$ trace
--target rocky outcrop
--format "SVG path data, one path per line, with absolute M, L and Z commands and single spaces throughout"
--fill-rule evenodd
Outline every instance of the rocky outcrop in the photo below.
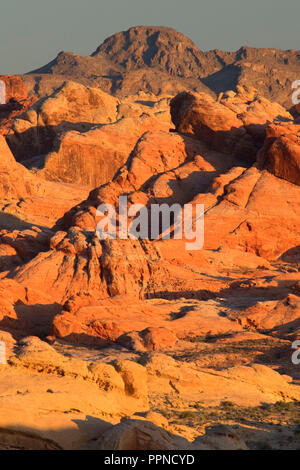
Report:
M 52 335 L 70 342 L 106 346 L 110 343 L 117 343 L 136 351 L 173 348 L 178 339 L 191 334 L 191 323 L 194 331 L 207 333 L 212 324 L 210 318 L 203 315 L 201 325 L 188 316 L 183 328 L 183 321 L 174 321 L 172 328 L 159 317 L 153 317 L 151 321 L 143 314 L 133 323 L 135 308 L 123 309 L 125 317 L 120 317 L 118 303 L 103 303 L 103 299 L 115 296 L 131 295 L 134 303 L 139 299 L 157 297 L 175 299 L 181 294 L 201 299 L 214 298 L 220 290 L 228 288 L 227 282 L 202 281 L 200 290 L 196 274 L 187 274 L 186 267 L 191 265 L 190 259 L 185 257 L 184 240 L 172 240 L 177 254 L 172 254 L 167 240 L 110 240 L 98 240 L 95 233 L 97 222 L 96 208 L 103 202 L 117 206 L 119 195 L 128 195 L 128 205 L 141 203 L 149 207 L 153 203 L 205 204 L 205 219 L 204 250 L 219 250 L 214 254 L 198 254 L 195 263 L 207 267 L 211 262 L 219 270 L 235 267 L 270 269 L 267 260 L 273 260 L 297 246 L 299 234 L 298 187 L 259 168 L 237 166 L 237 161 L 229 154 L 217 152 L 198 138 L 164 130 L 152 131 L 144 133 L 138 140 L 125 165 L 121 167 L 112 181 L 93 190 L 87 199 L 67 212 L 52 228 L 53 232 L 28 233 L 23 240 L 19 233 L 11 234 L 4 232 L 1 239 L 4 259 L 12 263 L 8 269 L 13 270 L 19 261 L 23 264 L 11 276 L 22 286 L 39 291 L 41 275 L 53 304 L 58 304 L 60 313 L 53 321 Z M 224 98 L 234 116 L 239 108 L 255 127 L 266 118 L 266 113 L 278 114 L 281 108 L 275 105 L 270 112 L 268 102 L 262 105 L 258 99 L 253 106 L 245 101 L 251 91 L 241 91 L 236 95 L 228 94 Z M 218 319 L 218 331 L 227 331 L 230 321 Z M 139 122 L 144 119 L 150 126 L 153 118 L 124 118 Z M 271 205 L 265 195 L 269 190 L 275 203 Z M 120 125 L 116 123 L 105 126 L 89 133 Z M 212 317 L 215 321 L 215 312 L 212 306 Z M 229 108 L 221 104 L 226 112 Z M 34 243 L 40 239 L 41 244 Z
M 228 94 L 221 95 L 217 102 L 211 97 L 205 94 L 189 93 L 185 92 L 178 95 L 171 101 L 171 117 L 177 131 L 189 135 L 193 135 L 211 145 L 214 149 L 231 154 L 244 161 L 252 162 L 256 160 L 256 154 L 262 143 L 265 135 L 264 129 L 267 124 L 275 119 L 291 120 L 292 116 L 278 104 L 272 104 L 267 100 L 258 96 L 256 89 L 237 87 L 237 93 L 232 92 Z
M 36 99 L 35 97 L 29 97 L 25 86 L 22 79 L 18 76 L 4 75 L 0 75 L 0 83 L 4 81 L 5 87 L 5 91 L 4 89 L 5 96 L 3 97 L 5 102 L 0 104 L 0 135 L 6 135 L 10 132 L 14 119 L 15 119 L 26 111 L 35 103 Z
M 206 426 L 205 432 L 197 424 L 193 427 L 181 425 L 178 419 L 174 423 L 150 408 L 164 405 L 166 398 L 170 401 L 167 412 L 172 412 L 173 406 L 181 407 L 193 402 L 201 390 L 201 404 L 211 406 L 229 392 L 232 400 L 249 406 L 264 398 L 264 408 L 281 396 L 288 400 L 298 400 L 297 386 L 289 383 L 289 379 L 262 365 L 234 367 L 212 372 L 194 365 L 182 364 L 168 356 L 156 353 L 148 353 L 141 358 L 142 365 L 133 360 L 118 359 L 107 362 L 100 359 L 74 356 L 74 351 L 58 345 L 52 346 L 35 337 L 27 337 L 17 343 L 5 333 L 0 332 L 0 338 L 11 343 L 7 364 L 0 366 L 0 426 L 0 447 L 8 449 L 49 449 L 162 450 L 246 450 L 245 437 L 246 430 L 241 426 L 239 430 L 219 424 Z M 251 445 L 256 431 L 250 430 L 246 440 Z M 202 418 L 204 409 L 193 411 Z M 227 410 L 235 405 L 231 402 L 222 402 L 228 404 Z M 153 403 L 153 390 L 156 398 Z
M 5 83 L 5 93 L 6 103 L 7 103 L 12 99 L 15 101 L 19 102 L 27 99 L 28 97 L 27 91 L 25 86 L 20 76 L 6 75 L 0 75 L 0 81 Z
M 221 334 L 227 331 L 242 331 L 242 326 L 226 318 L 219 318 L 214 300 L 184 300 L 184 298 L 190 299 L 188 294 L 194 289 L 187 278 L 180 284 L 178 279 L 163 282 L 153 276 L 152 290 L 149 300 L 137 299 L 135 295 L 118 296 L 108 299 L 95 300 L 88 296 L 83 296 L 76 299 L 70 299 L 63 308 L 61 314 L 56 316 L 53 322 L 52 335 L 60 339 L 75 344 L 95 345 L 103 348 L 114 343 L 125 347 L 136 352 L 155 351 L 174 351 L 179 345 L 181 340 L 208 334 L 212 330 L 217 334 Z M 167 300 L 161 300 L 163 293 L 167 293 L 170 289 L 170 297 L 166 296 Z M 172 273 L 172 266 L 165 262 L 168 267 Z M 207 298 L 216 297 L 212 292 Z M 212 281 L 209 286 L 213 291 Z M 217 291 L 219 286 L 214 286 Z M 176 297 L 176 286 L 178 290 Z
M 299 239 L 299 221 L 298 186 L 275 177 L 266 171 L 261 172 L 253 167 L 232 178 L 228 185 L 226 177 L 222 197 L 216 191 L 214 200 L 205 195 L 196 197 L 192 203 L 201 202 L 208 205 L 205 220 L 205 248 L 217 248 L 217 245 L 224 245 L 245 251 L 254 253 L 266 259 L 275 259 L 293 247 L 298 245 Z M 272 204 L 269 203 L 268 194 L 272 194 Z
M 210 183 L 218 172 L 226 171 L 234 165 L 235 161 L 231 156 L 218 153 L 210 149 L 203 143 L 195 139 L 166 131 L 147 131 L 137 142 L 125 165 L 121 166 L 112 181 L 93 190 L 86 201 L 65 214 L 63 218 L 57 222 L 56 228 L 66 228 L 75 225 L 83 229 L 96 230 L 96 208 L 102 203 L 111 203 L 117 208 L 119 195 L 129 194 L 128 201 L 129 206 L 134 203 L 150 204 L 152 202 L 162 202 L 171 203 L 175 202 L 186 203 L 201 191 L 206 192 Z
M 141 352 L 141 351 L 154 350 L 164 350 L 173 349 L 178 339 L 176 335 L 171 331 L 165 327 L 156 327 L 150 326 L 139 332 L 134 331 L 126 333 L 117 338 L 117 342 L 122 345 L 130 349 Z
M 20 102 L 12 100 L 6 104 L 0 106 L 0 135 L 7 136 L 11 132 L 11 128 L 13 125 L 14 120 L 20 116 L 25 112 L 36 102 L 36 98 L 32 97 Z
M 81 187 L 73 187 L 57 183 L 48 182 L 40 178 L 33 174 L 21 164 L 16 162 L 3 136 L 0 136 L 0 206 L 1 210 L 0 223 L 1 229 L 14 230 L 22 230 L 30 229 L 33 224 L 42 227 L 51 227 L 58 218 L 62 216 L 68 207 L 70 208 L 87 196 L 87 190 Z M 51 200 L 51 207 L 49 207 L 49 200 Z
M 27 334 L 45 337 L 49 332 L 54 316 L 61 311 L 61 306 L 57 303 L 53 302 L 51 296 L 41 290 L 41 285 L 36 289 L 27 286 L 23 286 L 11 279 L 4 279 L 0 281 L 1 312 L 0 317 L 0 328 L 5 331 L 11 332 L 18 340 Z
M 112 428 L 112 423 L 119 422 L 119 415 L 130 415 L 136 412 L 145 412 L 149 409 L 147 387 L 145 383 L 146 372 L 144 366 L 128 361 L 120 361 L 120 372 L 111 364 L 99 361 L 86 361 L 65 356 L 37 337 L 27 337 L 18 343 L 18 347 L 10 352 L 7 365 L 0 365 L 1 386 L 0 430 L 0 448 L 11 449 L 49 450 L 58 449 L 88 449 L 89 441 L 93 442 L 108 429 Z M 123 374 L 123 370 L 130 371 L 135 375 Z M 138 392 L 134 393 L 132 387 L 133 382 Z
M 201 394 L 201 400 L 209 399 L 211 404 L 218 402 L 218 398 L 226 396 L 230 397 L 233 402 L 252 406 L 260 401 L 260 394 L 268 396 L 268 400 L 275 401 L 280 397 L 281 392 L 286 396 L 298 396 L 297 386 L 289 385 L 289 378 L 280 374 L 269 367 L 259 364 L 254 364 L 250 366 L 245 366 L 241 365 L 220 370 L 203 369 L 194 370 L 192 365 L 180 362 L 167 355 L 155 352 L 147 353 L 142 357 L 141 361 L 146 368 L 149 375 L 149 394 L 154 393 L 158 394 L 169 393 L 171 389 L 176 390 L 181 399 L 196 400 L 199 395 L 199 389 L 203 391 Z
M 258 165 L 261 168 L 265 168 L 276 176 L 295 184 L 300 185 L 300 124 L 272 124 L 267 127 L 266 132 L 266 139 L 264 145 L 259 154 Z
M 110 450 L 202 450 L 248 450 L 244 441 L 238 433 L 229 426 L 220 425 L 208 427 L 206 434 L 197 438 L 192 442 L 178 435 L 172 433 L 170 429 L 165 429 L 146 419 L 140 418 L 133 416 L 132 419 L 127 419 L 107 430 L 97 441 L 94 445 L 95 448 Z
M 56 136 L 62 132 L 72 129 L 81 131 L 90 129 L 95 124 L 112 122 L 116 120 L 118 100 L 98 89 L 90 88 L 74 82 L 65 82 L 61 88 L 52 95 L 35 103 L 33 107 L 20 117 L 14 121 L 11 133 L 7 138 L 11 149 L 18 160 L 25 160 L 37 155 L 45 154 L 52 150 L 53 144 Z
M 97 440 L 96 448 L 103 450 L 166 450 L 183 450 L 188 448 L 190 444 L 187 440 L 179 436 L 173 435 L 167 431 L 146 420 L 137 419 L 135 420 L 127 420 L 122 422 L 108 430 Z M 199 445 L 199 450 L 207 450 L 209 447 Z
M 157 280 L 158 284 L 160 279 L 164 277 L 164 270 L 160 263 L 159 249 L 151 244 L 148 240 L 125 240 L 121 243 L 117 240 L 105 240 L 100 242 L 95 234 L 85 233 L 74 227 L 68 233 L 58 232 L 50 239 L 50 250 L 41 252 L 34 258 L 18 270 L 14 277 L 21 285 L 29 285 L 34 288 L 39 288 L 41 275 L 44 280 L 44 286 L 47 285 L 47 292 L 60 304 L 65 302 L 69 297 L 87 292 L 92 298 L 97 299 L 105 297 L 130 293 L 138 297 L 143 295 L 150 287 L 152 278 Z
M 49 153 L 43 161 L 42 168 L 36 172 L 39 176 L 49 180 L 58 181 L 83 185 L 93 188 L 105 183 L 112 179 L 116 172 L 124 163 L 127 159 L 139 138 L 146 132 L 150 130 L 163 128 L 168 129 L 168 124 L 161 122 L 153 117 L 144 115 L 144 116 L 133 118 L 124 118 L 112 124 L 96 127 L 90 131 L 84 132 L 73 131 L 67 132 L 61 136 L 54 147 L 54 151 Z
M 198 438 L 194 442 L 194 447 L 196 443 L 205 445 L 209 448 L 219 450 L 249 450 L 246 444 L 239 434 L 232 427 L 224 425 L 217 425 L 215 426 L 207 427 L 206 434 Z
M 208 249 L 216 249 L 222 246 L 254 253 L 267 259 L 274 259 L 298 244 L 299 227 L 298 191 L 294 184 L 277 178 L 266 171 L 262 171 L 254 166 L 248 169 L 231 156 L 211 149 L 215 138 L 218 143 L 218 130 L 209 132 L 209 147 L 194 137 L 172 133 L 147 133 L 139 140 L 126 164 L 122 167 L 111 182 L 92 191 L 88 199 L 67 213 L 62 220 L 58 221 L 57 227 L 65 230 L 74 224 L 84 230 L 96 230 L 96 208 L 103 202 L 118 206 L 118 197 L 127 193 L 129 206 L 134 203 L 141 203 L 149 206 L 153 203 L 205 204 L 205 222 L 204 247 Z M 263 136 L 265 131 L 258 122 L 266 120 L 266 107 L 264 113 L 252 116 L 253 110 L 244 116 Z M 241 148 L 240 140 L 231 128 L 221 134 L 230 147 Z M 268 187 L 277 206 L 271 205 L 265 195 Z M 277 116 L 281 107 L 275 104 L 272 113 Z M 242 142 L 249 135 L 243 126 Z M 246 106 L 240 95 L 239 109 Z M 217 104 L 205 96 L 212 108 Z M 228 108 L 220 104 L 221 109 L 227 114 Z M 255 133 L 251 127 L 253 142 L 257 142 L 254 138 Z M 176 112 L 175 123 L 180 119 Z M 253 157 L 258 144 L 253 147 Z M 228 121 L 224 119 L 224 126 L 228 126 Z M 276 236 L 276 244 L 274 244 L 274 232 Z M 210 119 L 208 113 L 204 119 Z M 236 119 L 236 114 L 229 110 Z M 187 114 L 185 123 L 189 122 Z M 268 101 L 265 106 L 271 107 Z M 220 122 L 217 118 L 212 122 Z M 191 95 L 193 101 L 196 97 Z
M 92 56 L 104 55 L 114 62 L 124 66 L 126 70 L 139 69 L 147 66 L 159 69 L 167 72 L 171 75 L 175 75 L 185 77 L 195 77 L 200 78 L 203 74 L 203 68 L 207 65 L 206 60 L 206 54 L 199 50 L 195 44 L 187 37 L 171 28 L 165 27 L 138 26 L 113 35 L 105 40 L 95 51 Z M 220 67 L 220 63 L 212 52 L 210 55 L 211 60 L 210 69 L 206 70 L 207 73 L 212 73 Z
M 0 136 L 0 171 L 1 175 L 0 182 L 0 199 L 8 199 L 14 197 L 23 197 L 32 194 L 36 185 L 35 182 L 35 178 L 20 164 L 16 162 L 3 136 Z
M 7 138 L 8 143 L 16 158 L 21 161 L 38 176 L 48 180 L 82 185 L 93 188 L 110 180 L 126 160 L 138 139 L 147 131 L 163 128 L 167 130 L 170 123 L 169 96 L 158 98 L 150 94 L 139 93 L 135 96 L 129 97 L 122 102 L 98 89 L 87 87 L 71 82 L 66 82 L 60 89 L 45 99 L 41 99 L 27 112 L 15 120 Z
M 262 302 L 255 305 L 239 311 L 233 311 L 230 313 L 230 317 L 238 321 L 244 328 L 262 331 L 268 331 L 272 334 L 283 337 L 293 338 L 293 339 L 298 337 L 300 325 L 300 301 L 299 296 L 290 293 L 288 296 L 279 301 L 274 300 L 267 302 Z
M 49 246 L 50 237 L 54 234 L 48 229 L 42 229 L 34 226 L 23 230 L 11 230 L 6 229 L 0 230 L 0 248 L 2 252 L 1 259 L 3 266 L 8 269 L 8 264 L 10 261 L 14 262 L 16 257 L 18 261 L 18 265 L 28 261 L 40 252 L 46 250 Z

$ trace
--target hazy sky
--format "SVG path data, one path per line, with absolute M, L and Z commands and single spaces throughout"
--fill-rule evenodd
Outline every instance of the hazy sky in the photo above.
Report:
M 203 50 L 215 49 L 236 50 L 242 45 L 288 49 L 300 49 L 299 27 L 300 17 L 300 0 L 125 0 L 6 0 L 2 1 L 0 7 L 0 74 L 23 73 L 43 65 L 50 61 L 62 50 L 74 52 L 83 55 L 90 55 L 107 36 L 136 25 L 162 25 L 172 27 L 187 35 Z

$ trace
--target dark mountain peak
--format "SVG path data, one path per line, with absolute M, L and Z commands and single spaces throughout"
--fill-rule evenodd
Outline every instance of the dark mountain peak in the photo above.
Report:
M 100 54 L 105 55 L 111 60 L 116 63 L 123 66 L 128 70 L 147 67 L 154 67 L 174 75 L 185 77 L 200 77 L 202 68 L 205 61 L 205 54 L 199 50 L 192 40 L 183 34 L 171 28 L 162 26 L 135 26 L 126 31 L 120 32 L 109 37 L 100 45 L 92 55 L 92 57 L 96 57 Z
M 81 60 L 81 56 L 75 53 L 71 52 L 60 51 L 58 54 L 52 61 L 45 65 L 29 73 L 43 74 L 48 73 L 52 73 L 52 72 L 55 68 L 63 66 L 68 64 L 69 65 L 76 65 Z
M 216 49 L 204 52 L 200 50 L 190 38 L 172 28 L 164 26 L 135 26 L 125 31 L 121 31 L 107 38 L 90 56 L 84 57 L 74 53 L 61 51 L 53 61 L 32 73 L 37 77 L 33 79 L 28 78 L 29 88 L 43 96 L 48 89 L 52 92 L 54 85 L 54 78 L 48 79 L 51 86 L 47 86 L 46 77 L 38 78 L 43 74 L 56 76 L 59 85 L 66 79 L 76 81 L 94 87 L 99 87 L 112 94 L 123 96 L 136 93 L 141 90 L 157 94 L 175 94 L 183 89 L 208 92 L 216 95 L 229 89 L 235 89 L 237 85 L 250 86 L 258 89 L 262 95 L 289 107 L 291 103 L 290 83 L 299 78 L 300 64 L 300 52 L 293 50 L 285 51 L 273 48 L 259 48 L 244 46 L 233 52 Z
M 93 57 L 99 53 L 104 53 L 116 58 L 121 51 L 133 52 L 133 50 L 137 53 L 140 47 L 146 48 L 150 46 L 158 46 L 158 44 L 166 48 L 175 50 L 183 46 L 200 51 L 190 38 L 172 28 L 163 26 L 134 26 L 127 30 L 114 34 L 106 39 L 96 50 L 92 55 Z

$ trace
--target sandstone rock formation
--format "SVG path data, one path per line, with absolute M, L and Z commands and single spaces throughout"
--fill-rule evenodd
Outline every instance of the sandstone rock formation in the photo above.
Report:
M 198 140 L 203 138 L 210 144 L 224 149 L 224 138 L 231 149 L 242 149 L 246 141 L 246 151 L 243 155 L 249 156 L 248 136 L 252 143 L 251 158 L 256 157 L 256 153 L 265 131 L 261 124 L 267 117 L 271 120 L 281 112 L 283 119 L 288 119 L 290 115 L 277 105 L 273 107 L 266 101 L 267 112 L 260 111 L 257 116 L 252 110 L 245 114 L 252 132 L 248 134 L 245 126 L 239 138 L 230 125 L 226 132 L 221 131 L 221 140 L 218 144 L 218 130 L 207 133 L 208 126 L 200 124 L 197 140 L 189 136 L 163 132 L 145 134 L 138 142 L 126 164 L 116 175 L 112 182 L 91 192 L 89 199 L 68 213 L 56 226 L 66 229 L 74 224 L 82 229 L 96 230 L 96 208 L 103 202 L 117 205 L 118 197 L 123 194 L 129 194 L 129 204 L 140 203 L 150 206 L 152 202 L 204 204 L 206 212 L 205 235 L 205 248 L 216 249 L 223 245 L 257 254 L 268 259 L 274 259 L 298 244 L 299 237 L 299 218 L 298 189 L 292 182 L 279 180 L 266 171 L 261 171 L 254 166 L 248 169 L 231 156 L 218 153 Z M 193 135 L 188 126 L 189 110 L 193 108 L 186 95 L 178 95 L 171 104 L 171 111 L 176 124 L 186 121 L 187 129 L 179 129 Z M 268 187 L 276 204 L 271 206 L 265 196 Z M 177 101 L 179 110 L 186 110 L 186 116 L 180 121 L 180 116 L 175 111 Z M 212 99 L 204 95 L 203 100 L 208 100 L 210 108 L 218 109 Z M 240 110 L 245 106 L 246 98 L 240 98 L 236 105 Z M 254 139 L 256 133 L 251 126 L 258 126 L 259 140 Z M 203 119 L 209 119 L 210 114 L 203 111 Z M 189 95 L 193 104 L 198 98 L 194 95 Z M 217 117 L 211 122 L 219 124 L 221 118 Z M 227 112 L 227 107 L 220 104 L 222 111 Z M 193 119 L 199 115 L 191 111 Z M 182 109 L 180 105 L 180 99 L 183 98 Z M 274 244 L 274 233 L 276 233 L 276 244 Z M 259 158 L 257 166 L 262 167 Z M 285 198 L 280 197 L 284 190 Z M 229 122 L 224 119 L 224 126 Z
M 193 135 L 211 145 L 215 149 L 226 153 L 230 153 L 244 160 L 255 161 L 257 152 L 264 138 L 264 126 L 276 119 L 285 120 L 291 120 L 292 116 L 282 107 L 277 104 L 273 104 L 263 98 L 258 97 L 256 89 L 239 87 L 236 94 L 225 95 L 216 103 L 213 98 L 205 94 L 183 93 L 176 96 L 171 102 L 171 115 L 177 131 L 184 134 Z
M 128 420 L 118 424 L 105 432 L 98 440 L 98 448 L 104 450 L 146 450 L 184 450 L 188 448 L 190 443 L 185 439 L 179 436 L 173 435 L 167 431 L 157 426 L 151 422 L 146 421 L 140 420 Z M 198 449 L 207 450 L 209 447 L 199 445 Z
M 249 405 L 260 400 L 262 395 L 267 402 L 275 401 L 277 396 L 285 396 L 294 399 L 298 398 L 297 386 L 288 384 L 288 380 L 266 366 L 236 367 L 212 374 L 209 370 L 199 369 L 182 364 L 167 356 L 152 352 L 141 359 L 142 365 L 133 360 L 113 360 L 109 362 L 82 357 L 72 357 L 35 337 L 25 337 L 9 350 L 8 363 L 0 366 L 0 387 L 1 393 L 0 422 L 1 426 L 0 439 L 0 449 L 94 449 L 117 450 L 190 450 L 219 449 L 243 450 L 248 448 L 239 432 L 227 426 L 221 425 L 210 426 L 204 431 L 170 422 L 158 414 L 148 410 L 159 403 L 161 393 L 173 400 L 174 406 L 178 400 L 179 389 L 181 399 L 193 402 L 193 396 L 199 396 L 199 385 L 203 401 L 211 404 L 221 398 L 231 388 L 233 392 L 232 398 Z M 1 333 L 0 338 L 8 338 Z
M 72 129 L 79 130 L 86 130 L 98 123 L 105 123 L 115 121 L 117 110 L 118 100 L 98 89 L 89 88 L 77 83 L 67 82 L 49 98 L 40 100 L 29 110 L 14 122 L 12 132 L 8 137 L 9 144 L 15 156 L 19 160 L 25 160 L 33 156 L 44 154 L 49 152 L 52 148 L 56 136 L 61 132 Z
M 168 128 L 168 124 L 159 121 L 149 116 L 145 115 L 137 118 L 124 118 L 112 124 L 97 127 L 86 132 L 70 131 L 63 134 L 58 140 L 52 151 L 45 158 L 41 169 L 37 171 L 38 175 L 49 180 L 60 181 L 68 183 L 74 183 L 92 188 L 105 183 L 111 179 L 119 168 L 127 159 L 136 142 L 143 134 L 151 129 L 155 129 Z
M 27 170 L 21 165 L 16 162 L 6 142 L 4 137 L 0 136 L 0 168 L 1 174 L 0 197 L 2 199 L 7 199 L 11 197 L 21 197 L 32 193 L 34 185 L 33 179 Z
M 246 328 L 264 331 L 270 330 L 274 334 L 279 335 L 282 337 L 297 337 L 299 328 L 299 318 L 300 304 L 298 295 L 289 294 L 287 297 L 280 300 L 274 300 L 267 303 L 263 302 L 239 311 L 234 311 L 230 314 L 231 318 L 237 319 L 240 324 Z
M 207 241 L 206 248 L 217 248 L 220 244 L 254 253 L 267 259 L 275 259 L 299 243 L 299 216 L 298 191 L 297 186 L 289 182 L 280 180 L 267 172 L 261 172 L 253 167 L 241 173 L 225 187 L 223 195 L 215 205 L 208 201 L 209 206 L 206 216 L 205 236 Z M 266 195 L 269 191 L 272 195 L 272 206 Z M 196 197 L 194 203 L 201 200 L 205 203 L 205 198 Z M 280 195 L 285 194 L 284 198 Z
M 5 75 L 6 76 L 0 75 L 0 82 L 4 82 L 5 86 L 5 103 L 0 103 L 0 135 L 6 135 L 10 130 L 12 126 L 13 122 L 15 118 L 22 114 L 35 103 L 37 97 L 28 97 L 27 91 L 21 77 L 17 76 Z
M 129 194 L 129 204 L 136 203 L 147 203 L 152 201 L 169 203 L 176 202 L 184 203 L 189 201 L 199 192 L 206 192 L 210 183 L 219 171 L 223 172 L 231 168 L 237 160 L 233 158 L 211 150 L 202 142 L 178 134 L 160 130 L 159 132 L 147 132 L 138 140 L 125 165 L 120 168 L 111 182 L 93 190 L 90 194 L 88 199 L 65 215 L 63 219 L 57 223 L 57 227 L 67 228 L 73 225 L 86 229 L 95 230 L 96 226 L 96 208 L 102 203 L 117 204 L 119 195 Z
M 206 434 L 195 440 L 195 443 L 202 443 L 208 447 L 219 450 L 248 450 L 248 449 L 245 443 L 241 438 L 238 433 L 228 426 L 223 425 L 211 426 L 213 427 L 208 428 Z
M 276 176 L 282 178 L 295 184 L 300 185 L 300 157 L 299 153 L 300 135 L 300 125 L 288 123 L 279 125 L 271 124 L 266 128 L 266 139 L 263 147 L 260 152 L 258 163 L 260 167 L 265 168 Z
M 51 95 L 35 103 L 27 112 L 23 112 L 21 116 L 16 115 L 7 136 L 7 140 L 15 158 L 23 163 L 36 174 L 48 180 L 82 185 L 93 188 L 110 180 L 121 165 L 125 162 L 139 137 L 149 130 L 165 128 L 167 130 L 170 123 L 169 103 L 170 98 L 166 96 L 158 98 L 154 95 L 141 93 L 123 100 L 122 102 L 99 89 L 87 87 L 73 82 L 65 82 L 60 88 Z
M 61 184 L 47 182 L 34 175 L 21 164 L 16 162 L 3 136 L 0 136 L 0 171 L 1 175 L 0 190 L 0 205 L 1 209 L 0 224 L 1 229 L 16 230 L 30 229 L 32 224 L 42 227 L 51 227 L 58 218 L 62 216 L 68 206 L 71 207 L 77 202 L 83 199 L 87 194 L 87 189 L 78 186 L 74 187 Z M 49 202 L 51 199 L 51 207 Z
M 0 81 L 5 83 L 6 104 L 7 103 L 13 98 L 16 101 L 21 101 L 27 99 L 28 97 L 27 91 L 25 86 L 21 78 L 22 77 L 10 75 L 0 75 Z
M 146 411 L 149 407 L 147 393 L 142 373 L 138 378 L 140 393 L 143 386 L 145 395 L 139 394 L 138 399 L 131 391 L 132 377 L 120 374 L 112 365 L 69 358 L 55 351 L 51 346 L 35 337 L 23 338 L 19 345 L 18 352 L 11 355 L 6 366 L 0 364 L 1 390 L 7 393 L 1 393 L 1 404 L 0 421 L 1 425 L 0 442 L 1 448 L 37 449 L 82 449 L 87 448 L 89 440 L 94 440 L 113 424 L 106 420 L 110 416 L 113 423 L 123 414 Z M 136 364 L 135 370 L 145 370 L 141 365 Z M 52 413 L 54 407 L 57 412 Z
M 171 100 L 171 116 L 176 129 L 170 128 L 169 98 L 142 93 L 120 100 L 84 85 L 67 83 L 49 98 L 40 99 L 27 113 L 16 120 L 8 140 L 17 142 L 16 127 L 27 122 L 30 136 L 34 132 L 33 120 L 41 126 L 32 147 L 33 157 L 24 166 L 14 158 L 3 136 L 0 140 L 0 341 L 5 341 L 7 363 L 0 365 L 0 448 L 147 450 L 247 449 L 256 448 L 266 434 L 279 447 L 298 447 L 285 436 L 296 429 L 300 403 L 299 374 L 291 360 L 291 341 L 300 337 L 299 310 L 299 220 L 299 125 L 285 108 L 264 98 L 254 88 L 240 86 L 219 96 L 217 101 L 205 93 L 183 92 Z M 153 204 L 204 204 L 204 246 L 198 250 L 187 249 L 187 233 L 180 239 L 172 239 L 176 224 L 171 217 L 167 224 L 158 223 L 158 234 L 145 229 L 146 238 L 99 239 L 96 230 L 100 217 L 97 207 L 104 202 L 118 207 L 119 196 L 127 197 L 128 207 L 141 203 L 149 211 Z M 145 30 L 131 30 L 127 47 L 123 35 L 111 39 L 84 64 L 99 63 L 107 55 L 106 67 L 118 60 L 126 73 L 139 72 L 146 62 L 164 73 L 181 73 L 187 79 L 192 58 L 182 44 L 176 51 L 187 56 L 178 70 L 175 56 L 169 63 L 155 51 L 158 43 L 167 55 L 169 31 L 157 34 L 149 27 L 149 56 L 138 55 L 134 41 L 142 45 Z M 196 74 L 197 62 L 207 60 L 189 43 L 190 50 L 196 57 L 192 70 Z M 26 158 L 26 137 L 20 131 L 18 145 Z M 63 67 L 83 67 L 75 55 Z M 46 157 L 36 154 L 36 145 L 45 146 Z M 282 434 L 277 436 L 272 423 L 279 421 Z M 233 54 L 222 55 L 229 67 Z M 50 67 L 63 66 L 63 59 Z M 119 225 L 121 215 L 117 210 L 116 221 Z

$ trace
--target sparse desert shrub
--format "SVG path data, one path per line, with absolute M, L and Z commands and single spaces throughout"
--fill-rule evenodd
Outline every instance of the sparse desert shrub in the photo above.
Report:
M 195 412 L 191 411 L 182 411 L 184 412 L 180 412 L 178 416 L 181 419 L 194 418 L 195 416 Z
M 229 401 L 225 401 L 227 400 L 220 402 L 220 406 L 225 409 L 234 407 L 236 405 L 233 402 Z

